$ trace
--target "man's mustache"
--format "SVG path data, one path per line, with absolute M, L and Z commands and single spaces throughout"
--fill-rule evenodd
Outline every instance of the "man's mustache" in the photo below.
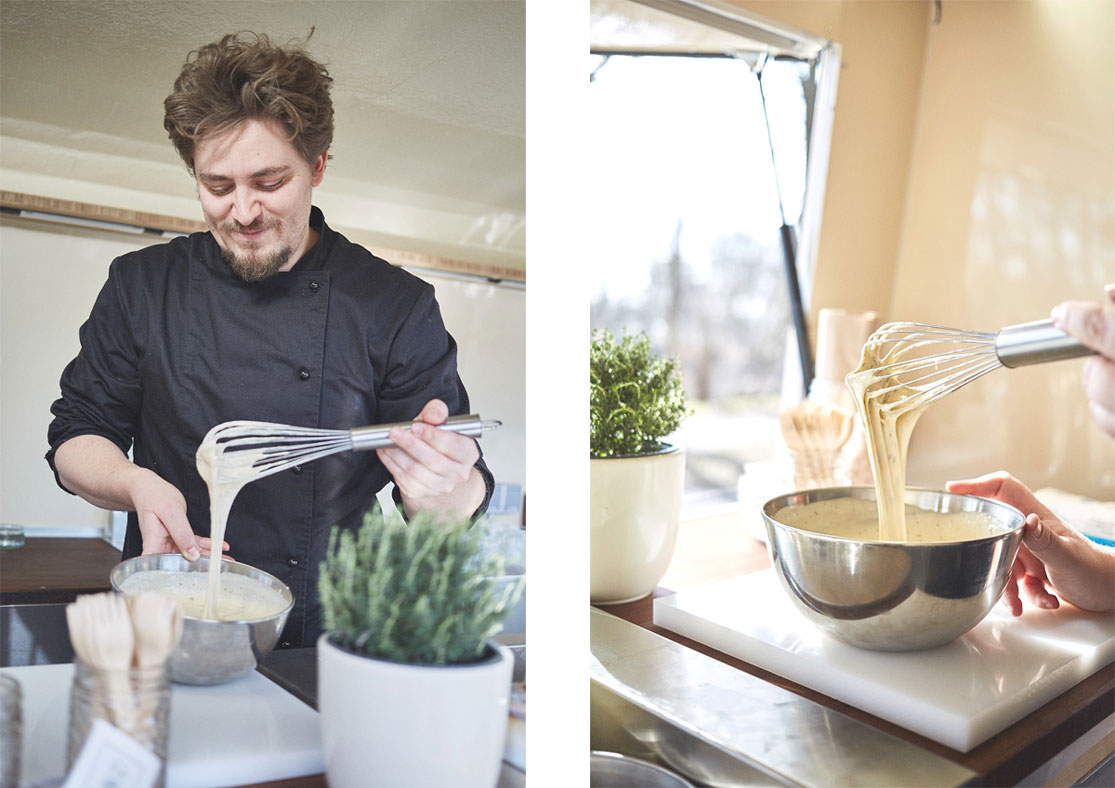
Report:
M 221 225 L 221 229 L 226 232 L 232 233 L 239 232 L 257 232 L 261 230 L 274 228 L 279 226 L 280 222 L 276 219 L 266 220 L 258 220 L 246 226 L 232 220 Z

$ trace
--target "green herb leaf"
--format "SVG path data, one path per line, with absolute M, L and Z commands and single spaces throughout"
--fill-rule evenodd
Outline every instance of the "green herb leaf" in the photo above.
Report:
M 653 355 L 645 331 L 635 335 L 626 334 L 619 341 L 606 329 L 592 332 L 590 355 L 590 456 L 600 458 L 653 453 L 660 448 L 662 438 L 677 429 L 683 419 L 690 414 L 683 384 L 680 363 L 676 358 L 663 359 Z

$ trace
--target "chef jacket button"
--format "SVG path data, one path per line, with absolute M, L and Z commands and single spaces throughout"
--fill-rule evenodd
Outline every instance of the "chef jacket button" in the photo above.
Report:
M 299 563 L 298 558 L 289 558 L 287 562 L 289 567 L 297 567 Z
M 320 286 L 317 281 L 311 281 L 308 286 L 311 292 L 317 292 Z
M 303 472 L 303 469 L 301 465 L 297 465 L 293 466 L 292 471 L 294 474 L 299 475 Z
M 305 381 L 310 379 L 311 375 L 310 371 L 304 368 L 303 368 L 298 371 L 298 375 L 299 379 Z

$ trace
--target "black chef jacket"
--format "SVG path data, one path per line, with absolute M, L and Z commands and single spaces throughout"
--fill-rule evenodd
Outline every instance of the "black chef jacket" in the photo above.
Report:
M 64 441 L 84 433 L 103 436 L 184 493 L 190 522 L 196 534 L 210 535 L 208 491 L 196 468 L 195 453 L 205 434 L 218 423 L 243 419 L 336 429 L 413 419 L 431 398 L 443 399 L 452 415 L 470 412 L 467 395 L 456 371 L 456 344 L 443 325 L 432 286 L 362 249 L 328 227 L 316 206 L 309 221 L 321 236 L 292 269 L 257 283 L 246 283 L 230 272 L 211 233 L 197 233 L 116 258 L 87 322 L 80 329 L 81 351 L 61 375 L 61 397 L 53 404 L 47 460 L 54 469 L 54 453 Z M 322 627 L 316 582 L 332 525 L 356 529 L 391 476 L 372 451 L 341 453 L 247 484 L 234 501 L 225 532 L 230 556 L 277 576 L 292 589 L 296 602 L 281 637 L 281 646 L 312 646 Z M 141 537 L 135 512 L 129 514 L 123 557 L 141 554 Z M 487 489 L 482 511 L 490 498 L 493 478 L 481 459 L 477 464 Z

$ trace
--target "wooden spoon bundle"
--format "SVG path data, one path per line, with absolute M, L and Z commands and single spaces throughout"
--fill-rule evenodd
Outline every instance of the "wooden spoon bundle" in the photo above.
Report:
M 65 609 L 71 643 L 78 658 L 95 671 L 97 679 L 90 712 L 92 717 L 104 719 L 123 731 L 143 740 L 142 730 L 159 700 L 150 693 L 137 692 L 133 686 L 134 668 L 150 671 L 164 665 L 177 644 L 182 632 L 182 615 L 174 599 L 151 593 L 142 593 L 127 598 L 115 592 L 81 596 Z
M 795 470 L 795 486 L 800 489 L 835 485 L 835 471 L 837 456 L 852 433 L 853 414 L 845 409 L 807 399 L 795 405 L 784 409 L 780 413 L 781 432 L 793 459 Z

